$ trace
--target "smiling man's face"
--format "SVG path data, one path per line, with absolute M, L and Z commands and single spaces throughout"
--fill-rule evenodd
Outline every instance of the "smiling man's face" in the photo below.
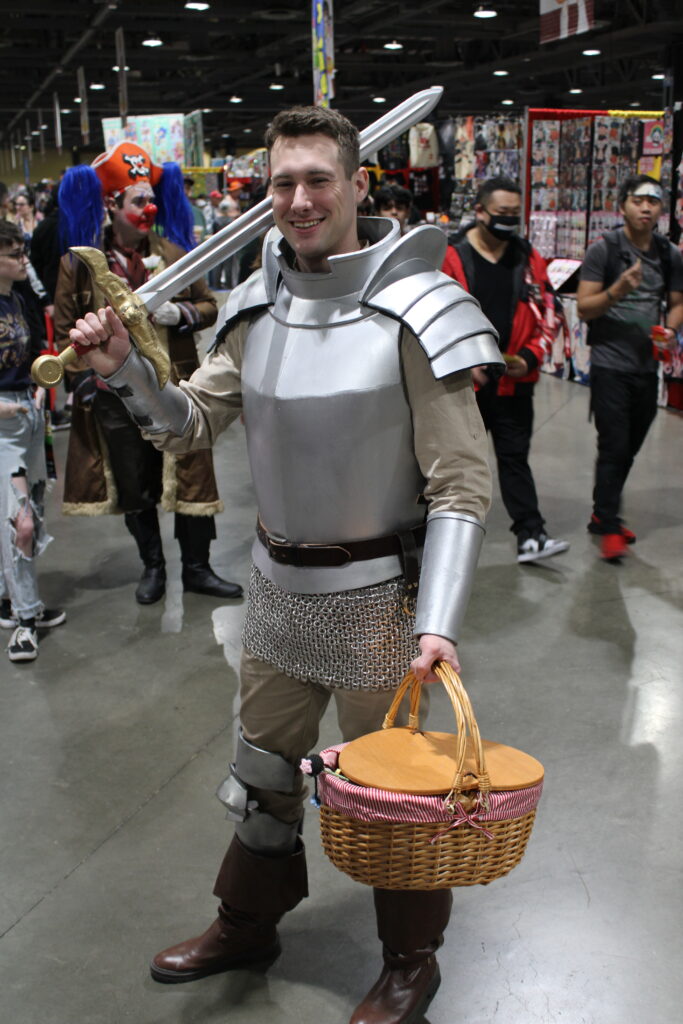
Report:
M 349 178 L 340 159 L 338 145 L 333 139 L 321 133 L 293 136 L 279 136 L 275 142 L 270 153 L 274 218 L 277 226 L 296 254 L 299 269 L 305 272 L 320 272 L 328 270 L 327 258 L 356 250 L 360 247 L 357 232 L 357 204 L 367 195 L 368 181 L 367 171 L 361 167 Z

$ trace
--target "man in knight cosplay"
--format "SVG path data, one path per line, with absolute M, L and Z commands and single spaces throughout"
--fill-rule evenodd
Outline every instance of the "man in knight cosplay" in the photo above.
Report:
M 207 447 L 242 412 L 259 511 L 241 668 L 241 729 L 229 778 L 219 790 L 236 830 L 217 877 L 218 917 L 205 933 L 158 953 L 150 968 L 157 982 L 184 982 L 275 957 L 280 950 L 276 923 L 307 894 L 305 855 L 300 835 L 305 791 L 298 761 L 315 747 L 322 714 L 333 696 L 345 741 L 379 728 L 395 688 L 410 663 L 421 680 L 434 683 L 433 664 L 439 659 L 459 668 L 456 646 L 479 553 L 491 491 L 486 436 L 472 389 L 470 366 L 501 362 L 495 332 L 474 299 L 439 270 L 444 256 L 443 233 L 426 225 L 401 239 L 397 222 L 383 218 L 356 218 L 356 208 L 368 191 L 367 171 L 359 165 L 358 133 L 347 119 L 331 109 L 312 107 L 280 112 L 267 130 L 276 225 L 264 242 L 263 267 L 230 294 L 215 346 L 189 382 L 158 388 L 151 366 L 130 344 L 127 333 L 111 309 L 88 315 L 71 331 L 71 340 L 94 347 L 85 359 L 124 399 L 133 416 L 146 416 L 146 434 L 158 447 L 177 452 Z M 379 979 L 352 1015 L 351 1024 L 405 1024 L 419 1019 L 440 984 L 436 957 L 451 910 L 451 891 L 374 891 L 374 900 L 384 962 Z

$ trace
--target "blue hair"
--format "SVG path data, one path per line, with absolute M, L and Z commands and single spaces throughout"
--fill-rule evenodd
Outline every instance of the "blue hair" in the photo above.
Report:
M 60 185 L 58 193 L 59 215 L 59 234 L 62 251 L 66 252 L 70 246 L 84 246 L 101 247 L 102 228 L 104 219 L 104 208 L 101 184 L 96 174 L 89 165 L 78 165 L 68 169 Z
M 154 188 L 155 199 L 158 210 L 156 223 L 162 230 L 164 236 L 187 251 L 195 247 L 194 230 L 194 219 L 191 206 L 185 193 L 183 177 L 180 166 L 174 162 L 166 162 L 162 165 L 163 173 L 161 180 Z

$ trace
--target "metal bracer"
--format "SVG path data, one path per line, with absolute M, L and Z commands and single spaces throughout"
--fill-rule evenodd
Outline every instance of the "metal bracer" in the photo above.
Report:
M 485 531 L 483 524 L 473 516 L 445 511 L 435 513 L 428 518 L 416 612 L 415 635 L 436 634 L 457 643 L 467 607 Z
M 160 389 L 153 365 L 133 346 L 128 357 L 119 369 L 109 377 L 101 378 L 122 401 L 137 425 L 150 434 L 170 432 L 180 437 L 186 432 L 192 417 L 192 404 L 185 393 L 169 381 Z
M 283 855 L 291 853 L 296 847 L 301 822 L 290 823 L 282 822 L 259 808 L 258 800 L 252 796 L 252 789 L 262 789 L 285 793 L 294 793 L 297 769 L 280 755 L 258 748 L 247 741 L 240 730 L 237 742 L 235 762 L 230 765 L 230 775 L 219 785 L 216 796 L 227 807 L 227 818 L 235 823 L 235 833 L 247 848 L 257 853 Z

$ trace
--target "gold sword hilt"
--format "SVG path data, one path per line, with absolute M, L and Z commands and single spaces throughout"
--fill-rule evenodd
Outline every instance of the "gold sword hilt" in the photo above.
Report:
M 122 278 L 110 271 L 106 257 L 102 251 L 91 247 L 77 246 L 70 249 L 87 267 L 94 283 L 127 329 L 135 346 L 152 364 L 160 388 L 164 387 L 170 377 L 170 358 L 160 343 L 152 324 L 149 320 L 147 309 L 142 300 L 130 290 Z M 44 387 L 54 387 L 62 380 L 65 366 L 77 359 L 87 348 L 71 345 L 57 356 L 41 356 L 32 364 L 31 374 L 34 381 Z

